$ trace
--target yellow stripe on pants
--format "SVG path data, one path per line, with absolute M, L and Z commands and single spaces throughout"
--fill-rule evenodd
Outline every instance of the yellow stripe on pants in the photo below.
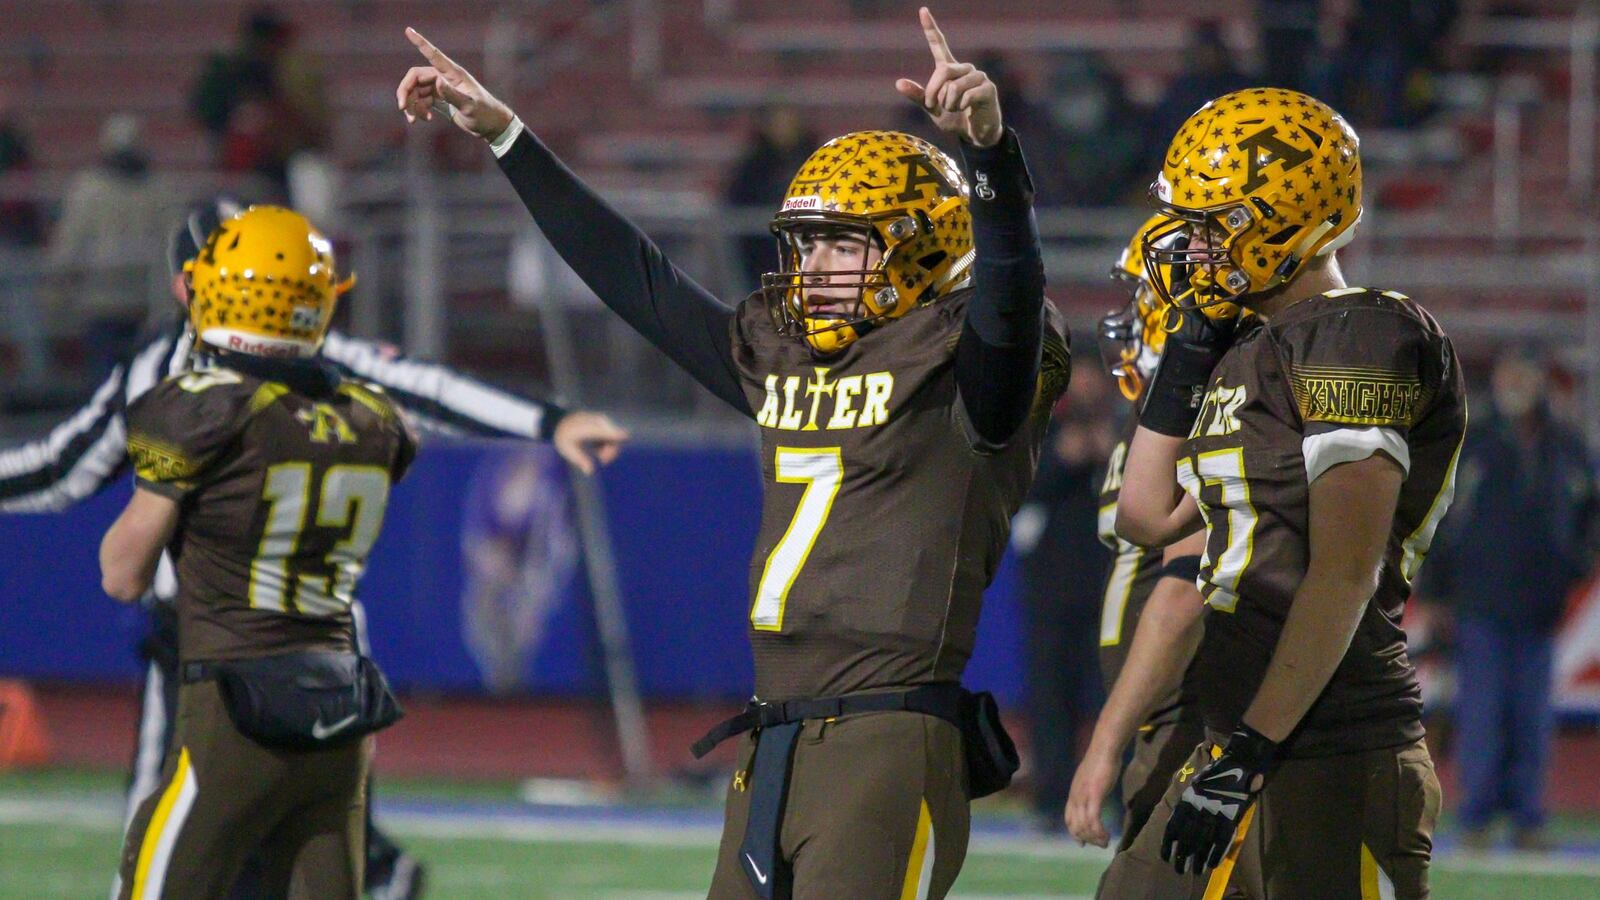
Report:
M 1227 888 L 1257 806 L 1253 803 L 1242 815 L 1229 848 L 1224 857 L 1212 873 L 1208 881 L 1203 900 L 1221 900 Z
M 173 810 L 184 793 L 186 784 L 192 777 L 192 770 L 186 746 L 181 751 L 172 780 L 163 792 L 143 837 L 131 895 L 134 900 L 143 900 L 151 872 L 152 865 L 165 832 L 171 823 L 181 828 L 183 815 L 179 815 L 177 822 L 171 822 Z M 154 887 L 159 895 L 162 879 L 158 878 Z
M 1363 841 L 1361 846 L 1360 873 L 1360 892 L 1361 900 L 1395 900 L 1395 891 L 1391 880 L 1379 865 L 1374 855 Z
M 926 900 L 931 884 L 931 876 L 934 857 L 934 838 L 930 811 L 924 798 L 920 805 L 919 817 L 901 894 L 901 900 Z

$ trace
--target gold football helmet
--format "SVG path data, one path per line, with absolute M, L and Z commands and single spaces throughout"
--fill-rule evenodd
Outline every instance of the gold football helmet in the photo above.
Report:
M 353 276 L 343 280 L 338 277 L 331 243 L 301 214 L 278 206 L 253 206 L 219 223 L 195 258 L 184 264 L 183 271 L 191 277 L 189 314 L 197 339 L 216 348 L 268 357 L 310 357 L 317 353 L 328 330 L 338 297 L 355 284 Z
M 1184 289 L 1173 295 L 1170 284 L 1155 283 L 1166 300 L 1201 308 L 1213 319 L 1229 319 L 1238 315 L 1237 298 L 1268 291 L 1293 281 L 1313 257 L 1330 253 L 1348 243 L 1361 216 L 1362 173 L 1357 135 L 1341 116 L 1319 100 L 1289 89 L 1257 88 L 1229 93 L 1206 104 L 1184 123 L 1170 145 L 1159 176 L 1151 187 L 1152 201 L 1170 222 L 1146 234 L 1144 253 L 1150 266 L 1171 265 Z M 1171 235 L 1182 235 L 1181 246 L 1169 245 Z
M 1148 219 L 1136 232 L 1111 269 L 1110 278 L 1127 290 L 1127 301 L 1123 308 L 1107 314 L 1099 322 L 1098 337 L 1102 359 L 1124 396 L 1130 400 L 1136 400 L 1156 368 L 1167 334 L 1163 324 L 1168 306 L 1152 283 L 1145 254 L 1145 239 L 1151 231 L 1166 226 L 1170 221 L 1166 216 L 1157 214 Z M 1170 278 L 1172 269 L 1168 266 L 1156 271 L 1154 278 Z
M 781 270 L 762 276 L 762 290 L 779 333 L 803 339 L 818 354 L 840 351 L 872 328 L 944 296 L 967 282 L 974 257 L 968 186 L 959 168 L 947 154 L 920 138 L 899 132 L 863 131 L 832 139 L 812 154 L 794 177 L 771 227 L 778 240 Z M 860 245 L 859 264 L 844 268 L 808 260 L 814 246 L 831 239 Z M 842 290 L 846 297 L 822 297 L 817 292 Z M 873 247 L 881 257 L 869 263 Z

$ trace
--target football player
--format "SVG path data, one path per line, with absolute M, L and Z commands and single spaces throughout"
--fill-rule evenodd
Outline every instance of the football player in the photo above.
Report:
M 382 525 L 391 485 L 409 468 L 416 446 L 394 403 L 376 386 L 345 378 L 317 357 L 339 294 L 352 282 L 339 276 L 330 243 L 296 212 L 271 206 L 251 208 L 223 222 L 191 264 L 191 320 L 200 358 L 195 371 L 166 378 L 129 407 L 127 443 L 138 479 L 133 497 L 103 538 L 100 553 L 104 589 L 117 600 L 137 601 L 150 587 L 163 552 L 170 548 L 177 579 L 180 685 L 175 733 L 156 791 L 140 805 L 126 834 L 120 873 L 123 898 L 220 897 L 258 847 L 266 855 L 262 884 L 269 896 L 356 898 L 363 892 L 365 788 L 373 732 L 399 717 L 382 676 L 358 650 L 352 606 L 355 588 Z
M 798 171 L 773 221 L 782 266 L 736 308 L 713 298 L 668 261 L 652 242 L 580 182 L 503 103 L 413 30 L 407 35 L 428 61 L 405 75 L 396 98 L 409 120 L 440 113 L 489 143 L 507 177 L 547 238 L 603 301 L 722 399 L 760 425 L 764 491 L 761 524 L 750 568 L 750 626 L 758 699 L 697 746 L 746 732 L 727 798 L 725 825 L 710 896 L 941 897 L 948 891 L 965 859 L 969 795 L 1004 784 L 1016 763 L 983 696 L 964 693 L 958 682 L 973 647 L 981 597 L 1003 553 L 1011 520 L 1032 478 L 1049 411 L 1069 375 L 1068 347 L 1047 306 L 1029 179 L 1016 136 L 1003 127 L 995 87 L 984 73 L 956 59 L 925 8 L 920 21 L 936 65 L 927 85 L 901 78 L 896 87 L 960 142 L 964 166 L 923 140 L 895 132 L 861 131 L 828 141 Z
M 1101 664 L 1108 697 L 1074 777 L 1065 815 L 1069 832 L 1080 841 L 1106 847 L 1108 837 L 1100 812 L 1120 773 L 1123 810 L 1119 850 L 1131 846 L 1176 770 L 1204 735 L 1187 670 L 1199 637 L 1203 601 L 1195 587 L 1204 537 L 1198 532 L 1159 552 L 1117 538 L 1114 527 L 1117 497 L 1123 483 L 1128 440 L 1114 447 L 1101 491 L 1099 525 L 1101 540 L 1117 552 L 1106 579 L 1100 631 Z M 1154 372 L 1167 336 L 1163 326 L 1170 309 L 1147 279 L 1170 276 L 1170 266 L 1152 275 L 1143 256 L 1147 234 L 1166 225 L 1166 217 L 1154 216 L 1137 231 L 1112 270 L 1112 277 L 1129 291 L 1127 306 L 1101 320 L 1099 335 L 1102 356 L 1125 398 L 1136 403 Z M 1131 740 L 1135 749 L 1124 767 L 1124 751 Z
M 125 411 L 131 404 L 162 379 L 190 371 L 194 341 L 187 311 L 191 289 L 183 267 L 198 255 L 208 235 L 242 207 L 230 198 L 221 197 L 193 205 L 169 239 L 170 287 L 181 314 L 113 370 L 85 404 L 40 439 L 0 452 L 0 512 L 59 511 L 95 494 L 121 476 L 128 464 Z M 343 375 L 376 383 L 401 405 L 410 420 L 428 435 L 547 439 L 572 466 L 586 473 L 614 458 L 627 434 L 603 414 L 580 410 L 568 412 L 557 405 L 508 394 L 440 365 L 407 359 L 383 344 L 328 330 L 320 355 Z M 156 785 L 170 743 L 177 710 L 177 626 L 172 604 L 176 591 L 170 563 L 163 563 L 144 604 L 150 613 L 151 629 L 139 648 L 146 669 L 125 820 Z M 369 822 L 366 888 L 375 897 L 403 900 L 421 895 L 424 866 Z M 254 869 L 248 865 L 239 887 L 246 895 Z M 357 622 L 362 622 L 359 600 L 355 607 Z
M 1461 371 L 1450 340 L 1421 305 L 1394 291 L 1347 286 L 1335 253 L 1353 237 L 1361 215 L 1362 174 L 1357 136 L 1344 119 L 1320 101 L 1295 91 L 1260 88 L 1223 95 L 1191 115 L 1172 141 L 1151 195 L 1168 222 L 1145 238 L 1148 265 L 1178 267 L 1174 278 L 1151 281 L 1181 312 L 1147 392 L 1118 503 L 1118 535 L 1143 546 L 1164 546 L 1205 525 L 1200 584 L 1208 609 L 1194 666 L 1207 737 L 1184 764 L 1133 845 L 1115 858 L 1101 885 L 1101 897 L 1171 897 L 1152 873 L 1163 866 L 1210 874 L 1209 896 L 1229 885 L 1252 899 L 1362 896 L 1425 897 L 1439 788 L 1423 737 L 1420 693 L 1398 621 L 1412 581 L 1450 501 L 1467 412 Z M 1231 314 L 1241 307 L 1255 314 L 1248 322 Z

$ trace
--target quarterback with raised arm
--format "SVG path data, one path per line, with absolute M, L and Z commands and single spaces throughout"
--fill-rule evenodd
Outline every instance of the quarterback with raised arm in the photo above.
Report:
M 945 896 L 967 853 L 970 798 L 1008 781 L 1016 760 L 988 698 L 963 690 L 959 681 L 973 648 L 980 601 L 1005 549 L 1010 522 L 1032 479 L 1049 411 L 1066 384 L 1070 364 L 1065 338 L 1046 302 L 1030 181 L 1016 134 L 1003 126 L 995 85 L 983 72 L 956 59 L 930 13 L 919 14 L 935 68 L 925 84 L 902 78 L 894 87 L 961 145 L 961 163 L 921 139 L 891 131 L 858 131 L 826 142 L 797 171 L 772 220 L 778 264 L 754 294 L 731 306 L 712 296 L 673 265 L 649 239 L 575 177 L 509 108 L 419 34 L 407 32 L 428 63 L 408 71 L 397 91 L 397 105 L 413 120 L 441 114 L 489 144 L 506 176 L 547 238 L 600 299 L 717 396 L 760 425 L 764 493 L 760 528 L 750 566 L 749 632 L 755 659 L 755 701 L 697 745 L 740 737 L 739 763 L 728 788 L 724 832 L 709 895 L 715 898 Z

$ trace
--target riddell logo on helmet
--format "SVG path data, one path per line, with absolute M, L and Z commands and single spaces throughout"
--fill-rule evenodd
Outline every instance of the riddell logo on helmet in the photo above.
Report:
M 229 335 L 227 339 L 227 349 L 235 351 L 255 355 L 271 357 L 297 357 L 301 355 L 297 347 L 274 342 L 250 341 L 238 335 Z
M 1161 172 L 1156 181 L 1156 190 L 1158 198 L 1163 202 L 1170 203 L 1172 198 L 1172 187 L 1165 174 Z
M 782 210 L 786 211 L 793 210 L 819 210 L 823 207 L 820 195 L 806 195 L 787 198 L 782 205 Z

